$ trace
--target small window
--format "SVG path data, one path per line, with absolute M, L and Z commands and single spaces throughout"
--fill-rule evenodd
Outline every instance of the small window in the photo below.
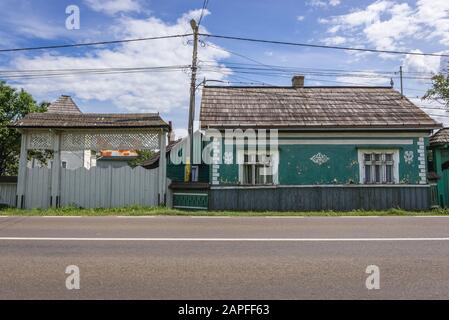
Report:
M 368 152 L 364 151 L 362 159 L 363 159 L 363 164 L 362 162 L 363 170 L 360 171 L 364 174 L 362 178 L 364 184 L 389 184 L 394 183 L 397 179 L 395 169 L 397 165 L 394 160 L 395 151 L 387 152 Z
M 192 180 L 193 182 L 197 182 L 198 180 L 198 176 L 199 170 L 198 166 L 192 166 L 191 168 L 191 172 Z
M 273 184 L 273 166 L 272 155 L 262 154 L 257 155 L 255 154 L 244 154 L 243 173 L 243 184 L 258 185 Z
M 62 164 L 62 168 L 65 168 L 63 169 L 67 168 L 67 161 L 62 161 L 61 166 Z

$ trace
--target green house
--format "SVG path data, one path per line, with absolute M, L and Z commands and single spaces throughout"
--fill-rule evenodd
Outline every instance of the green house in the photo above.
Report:
M 210 149 L 213 161 L 202 168 L 209 171 L 208 195 L 208 208 L 218 210 L 321 210 L 384 209 L 398 207 L 414 210 L 428 209 L 430 205 L 430 189 L 427 179 L 426 150 L 432 130 L 442 127 L 409 100 L 390 87 L 303 87 L 304 77 L 297 76 L 292 79 L 292 87 L 279 87 L 205 86 L 202 95 L 200 118 L 201 128 L 204 132 L 205 147 Z
M 449 207 L 449 136 L 449 128 L 443 128 L 430 137 L 429 150 L 429 170 L 433 179 L 436 183 L 437 187 L 437 202 L 440 207 Z

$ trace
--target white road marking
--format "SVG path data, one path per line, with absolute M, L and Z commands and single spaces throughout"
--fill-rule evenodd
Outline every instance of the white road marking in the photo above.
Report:
M 382 216 L 376 216 L 372 215 L 374 216 L 338 216 L 336 217 L 343 218 L 378 218 Z M 327 217 L 331 217 L 333 216 L 329 216 Z M 392 215 L 391 217 L 393 217 Z
M 205 219 L 213 218 L 211 219 L 224 218 L 230 218 L 233 216 L 189 216 L 187 217 L 194 218 L 198 218 L 202 219 L 207 218 Z
M 109 217 L 124 218 L 135 218 L 133 219 L 138 218 L 155 218 L 160 216 L 111 216 Z
M 449 237 L 434 237 L 412 238 L 107 238 L 79 237 L 0 237 L 0 241 L 145 241 L 180 241 L 187 242 L 191 241 L 198 242 L 360 242 L 383 242 L 388 241 L 392 242 L 397 241 L 449 241 Z
M 277 218 L 286 219 L 294 219 L 301 218 L 305 218 L 308 216 L 261 216 L 259 217 L 263 217 L 271 219 L 279 219 Z
M 88 216 L 26 216 L 24 217 L 28 217 L 37 218 L 35 217 L 44 218 L 77 218 L 90 217 Z

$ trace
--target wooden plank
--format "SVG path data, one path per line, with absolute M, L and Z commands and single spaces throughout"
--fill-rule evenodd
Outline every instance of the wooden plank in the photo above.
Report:
M 409 210 L 411 209 L 418 210 L 427 209 L 429 204 L 429 188 L 424 187 L 398 186 L 393 187 L 389 186 L 383 187 L 321 187 L 294 187 L 290 188 L 286 187 L 277 189 L 271 188 L 261 188 L 210 189 L 209 205 L 211 210 L 279 210 L 283 211 L 294 210 L 340 210 L 344 211 L 357 209 L 374 210 L 385 210 L 398 206 L 405 207 Z

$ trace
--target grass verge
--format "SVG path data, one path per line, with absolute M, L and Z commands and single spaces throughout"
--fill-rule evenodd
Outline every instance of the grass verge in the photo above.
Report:
M 87 209 L 70 207 L 53 209 L 43 209 L 21 210 L 13 208 L 6 208 L 0 209 L 0 215 L 9 216 L 250 216 L 342 216 L 408 216 L 431 215 L 449 215 L 449 209 L 437 209 L 425 211 L 407 211 L 400 209 L 393 209 L 381 211 L 367 211 L 363 210 L 345 211 L 293 211 L 277 212 L 267 211 L 263 212 L 249 211 L 192 211 L 172 209 L 163 207 L 148 207 L 133 206 L 129 207 L 105 209 Z

